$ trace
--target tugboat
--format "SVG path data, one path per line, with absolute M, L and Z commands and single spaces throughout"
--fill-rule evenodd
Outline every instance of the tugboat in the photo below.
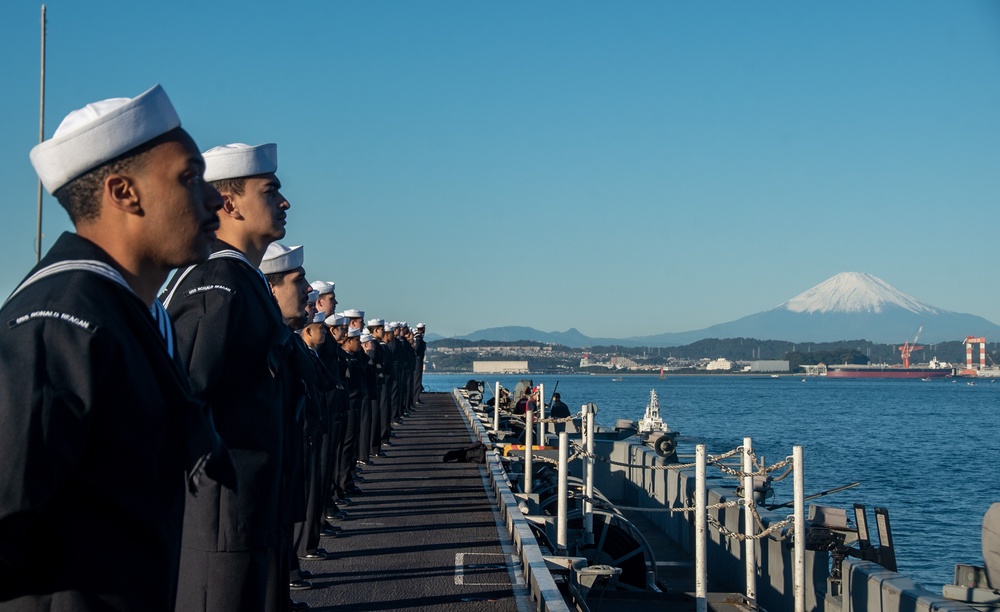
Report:
M 659 403 L 655 389 L 651 389 L 649 403 L 646 408 L 644 416 L 639 421 L 637 425 L 637 432 L 643 442 L 651 445 L 658 455 L 667 458 L 673 457 L 676 462 L 676 437 L 679 433 L 671 431 L 660 416 Z

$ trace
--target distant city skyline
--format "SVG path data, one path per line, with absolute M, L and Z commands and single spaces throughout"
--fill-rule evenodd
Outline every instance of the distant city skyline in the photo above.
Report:
M 304 244 L 309 279 L 336 281 L 341 306 L 392 320 L 422 321 L 444 337 L 515 324 L 552 332 L 574 328 L 591 337 L 622 337 L 700 329 L 772 308 L 843 271 L 869 272 L 931 306 L 1000 321 L 1000 285 L 991 265 L 1000 205 L 1000 4 L 985 0 L 949 4 L 928 0 L 743 3 L 584 2 L 569 4 L 430 2 L 329 3 L 189 2 L 163 4 L 54 0 L 48 6 L 46 137 L 69 111 L 101 98 L 133 96 L 161 82 L 202 150 L 227 142 L 277 142 L 283 191 L 291 202 L 286 244 Z M 0 177 L 8 188 L 7 214 L 0 228 L 0 293 L 8 294 L 34 263 L 36 179 L 27 157 L 38 136 L 39 4 L 16 0 L 0 9 L 2 69 Z M 55 200 L 45 195 L 44 249 L 70 226 Z

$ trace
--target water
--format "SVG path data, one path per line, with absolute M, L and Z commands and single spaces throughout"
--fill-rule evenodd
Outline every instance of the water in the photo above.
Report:
M 518 376 L 486 377 L 487 385 L 501 384 L 511 390 L 522 377 L 544 384 L 549 396 L 558 380 L 561 397 L 574 411 L 587 402 L 598 404 L 598 424 L 610 427 L 620 418 L 639 420 L 648 402 L 650 389 L 656 389 L 665 422 L 692 442 L 705 444 L 712 455 L 740 446 L 744 436 L 752 436 L 755 448 L 771 464 L 791 454 L 791 445 L 803 445 L 806 495 L 859 481 L 862 486 L 818 499 L 814 503 L 849 508 L 855 501 L 867 505 L 873 541 L 877 539 L 873 513 L 874 506 L 888 507 L 899 570 L 934 592 L 953 580 L 955 563 L 982 564 L 981 527 L 983 514 L 992 502 L 1000 499 L 1000 470 L 998 466 L 1000 419 L 1000 384 L 980 379 L 974 387 L 961 380 L 828 380 L 824 378 L 705 376 L 626 376 L 619 383 L 608 376 Z M 474 376 L 424 374 L 425 388 L 443 392 L 464 384 Z M 791 479 L 775 484 L 777 503 L 791 501 Z

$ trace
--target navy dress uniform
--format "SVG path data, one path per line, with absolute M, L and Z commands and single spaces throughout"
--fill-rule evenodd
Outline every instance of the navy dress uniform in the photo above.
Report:
M 204 405 L 191 393 L 185 371 L 177 361 L 172 325 L 153 295 L 143 299 L 121 273 L 122 264 L 97 243 L 78 234 L 64 233 L 0 309 L 0 537 L 0 610 L 140 610 L 167 612 L 174 608 L 186 486 L 196 492 L 203 469 L 226 459 Z M 196 157 L 198 149 L 183 130 L 166 94 L 158 86 L 133 99 L 118 98 L 94 103 L 69 115 L 51 139 L 33 149 L 32 160 L 45 186 L 74 214 L 59 190 L 86 175 L 101 182 L 102 192 L 114 171 L 113 161 L 151 152 L 165 142 L 187 142 Z M 212 231 L 203 233 L 200 254 L 181 263 L 149 261 L 163 268 L 162 276 L 137 274 L 137 279 L 158 287 L 171 267 L 205 259 Z M 116 223 L 117 213 L 104 204 L 107 194 L 94 196 L 100 209 L 96 220 L 86 220 L 86 228 Z M 144 210 L 172 206 L 164 201 L 139 201 Z M 172 226 L 171 242 L 188 228 Z M 215 224 L 214 205 L 202 222 Z M 119 237 L 119 253 L 132 243 Z M 232 484 L 223 470 L 212 475 Z

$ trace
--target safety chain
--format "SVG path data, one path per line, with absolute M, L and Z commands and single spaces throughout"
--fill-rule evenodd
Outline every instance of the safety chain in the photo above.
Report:
M 574 441 L 573 445 L 578 455 L 601 462 L 621 467 L 658 470 L 678 470 L 696 467 L 696 463 L 655 465 L 640 465 L 615 461 L 603 456 L 587 452 Z M 720 461 L 734 456 L 742 451 L 741 446 L 719 455 L 709 456 L 706 461 L 708 465 L 713 465 L 722 468 Z
M 553 458 L 539 455 L 532 454 L 532 460 L 535 461 L 554 465 L 558 465 L 558 460 Z M 568 461 L 573 461 L 583 456 L 579 453 L 575 453 L 568 456 Z
M 556 418 L 550 418 L 536 419 L 535 422 L 538 423 L 564 423 L 569 422 L 577 418 L 582 417 L 583 413 L 579 411 L 577 414 L 566 417 Z
M 794 517 L 790 516 L 784 520 L 775 523 L 763 530 L 750 536 L 742 533 L 732 531 L 727 528 L 712 515 L 707 515 L 707 521 L 720 532 L 723 536 L 738 539 L 736 540 L 744 541 L 748 539 L 753 540 L 759 540 L 793 523 Z
M 596 507 L 607 510 L 619 510 L 645 512 L 657 513 L 662 512 L 678 513 L 685 512 L 692 512 L 696 511 L 696 507 L 665 507 L 661 508 L 637 507 L 615 505 L 602 500 L 594 499 L 582 494 L 577 494 L 575 497 L 585 502 L 589 502 Z M 735 507 L 740 504 L 735 501 L 729 501 L 706 506 L 707 510 Z
M 536 423 L 565 423 L 581 417 L 583 413 L 579 412 L 568 417 L 554 418 L 532 419 Z M 524 413 L 519 414 L 500 408 L 499 413 L 510 418 L 522 424 L 525 422 L 525 417 Z
M 722 460 L 730 458 L 743 452 L 743 447 L 739 446 L 722 454 L 707 457 L 705 464 L 714 466 L 724 473 L 742 478 L 749 476 L 765 475 L 783 468 L 788 468 L 785 473 L 772 480 L 779 481 L 785 478 L 793 471 L 792 465 L 792 457 L 788 457 L 770 466 L 758 466 L 758 471 L 749 473 L 733 468 L 721 463 Z M 579 455 L 616 466 L 632 468 L 658 470 L 678 470 L 696 467 L 696 463 L 656 465 L 640 465 L 615 461 L 603 456 L 595 454 L 589 454 L 574 441 L 573 445 Z

